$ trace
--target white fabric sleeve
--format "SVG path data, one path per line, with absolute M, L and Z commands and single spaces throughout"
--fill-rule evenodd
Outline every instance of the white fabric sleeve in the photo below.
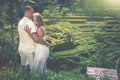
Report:
M 28 23 L 29 28 L 31 28 L 31 33 L 36 33 L 37 31 L 36 32 L 36 27 L 34 23 L 32 21 L 29 25 Z

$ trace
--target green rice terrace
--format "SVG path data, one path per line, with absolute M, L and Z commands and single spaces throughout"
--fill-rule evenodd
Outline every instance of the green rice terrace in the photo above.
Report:
M 48 12 L 49 7 L 48 5 L 47 9 L 42 12 L 43 18 L 44 16 L 44 21 L 46 25 L 46 38 L 49 43 L 50 43 L 49 47 L 50 51 L 49 57 L 47 61 L 47 75 L 46 80 L 95 80 L 92 76 L 87 76 L 86 71 L 87 67 L 95 67 L 113 69 L 117 69 L 118 75 L 118 79 L 120 76 L 120 68 L 119 70 L 120 64 L 120 14 L 119 9 L 116 9 L 116 12 L 110 13 L 108 13 L 114 11 L 114 9 L 111 10 L 107 9 L 99 9 L 95 8 L 89 12 L 88 9 L 82 9 L 79 11 L 75 13 L 77 14 L 69 12 L 63 15 L 64 11 L 65 11 L 69 10 L 65 6 L 61 12 L 57 12 L 57 7 L 51 9 L 55 9 Z M 17 25 L 18 21 L 22 18 L 17 18 L 11 28 L 11 24 L 7 25 L 7 24 L 0 28 L 0 55 L 1 53 L 0 60 L 0 80 L 41 80 L 38 75 L 36 75 L 31 78 L 29 78 L 29 72 L 23 73 L 20 64 L 20 57 L 17 49 L 18 47 L 19 40 L 17 28 Z M 14 35 L 14 38 L 10 37 Z M 101 79 L 104 80 L 109 80 L 107 79 Z M 14 43 L 12 43 L 13 41 L 14 39 Z M 116 13 L 119 12 L 118 14 Z

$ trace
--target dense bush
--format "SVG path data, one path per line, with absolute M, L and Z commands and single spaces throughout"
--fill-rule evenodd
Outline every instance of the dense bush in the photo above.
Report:
M 5 30 L 0 30 L 1 31 L 1 34 L 0 34 L 0 54 L 1 56 L 0 56 L 0 67 L 6 67 L 6 66 L 10 66 L 11 64 L 19 64 L 20 62 L 19 56 L 17 52 L 14 52 L 15 50 L 13 51 L 13 49 L 17 49 L 12 47 L 11 35 L 10 34 L 12 34 L 9 31 L 5 31 Z M 14 46 L 17 47 L 17 46 Z M 13 66 L 13 65 L 12 66 Z

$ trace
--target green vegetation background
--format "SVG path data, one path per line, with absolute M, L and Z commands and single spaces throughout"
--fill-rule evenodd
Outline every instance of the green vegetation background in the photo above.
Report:
M 0 15 L 0 69 L 0 79 L 5 80 L 29 80 L 27 74 L 23 76 L 22 73 L 20 65 L 20 59 L 17 48 L 18 47 L 19 39 L 17 29 L 17 25 L 18 21 L 22 18 L 22 12 L 21 14 L 22 6 L 23 6 L 27 4 L 31 5 L 34 7 L 35 11 L 40 12 L 44 18 L 44 19 L 46 26 L 46 38 L 50 43 L 50 57 L 48 58 L 47 67 L 47 80 L 95 80 L 91 77 L 87 78 L 86 73 L 86 68 L 89 66 L 93 67 L 97 67 L 113 69 L 117 69 L 118 71 L 118 76 L 120 76 L 120 69 L 119 71 L 120 63 L 119 59 L 120 53 L 120 9 L 116 7 L 112 8 L 108 6 L 105 6 L 105 2 L 102 6 L 97 4 L 102 2 L 102 0 L 98 0 L 98 2 L 93 4 L 90 3 L 90 0 L 65 0 L 66 1 L 58 0 L 52 0 L 54 1 L 48 0 L 43 1 L 41 0 L 35 0 L 35 2 L 31 1 L 17 0 L 19 1 L 11 0 L 1 0 L 0 7 L 1 12 Z M 38 76 L 33 80 L 39 80 Z M 91 0 L 93 2 L 96 0 Z

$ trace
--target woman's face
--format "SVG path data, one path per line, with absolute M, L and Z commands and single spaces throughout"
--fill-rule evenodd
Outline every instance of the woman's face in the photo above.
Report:
M 33 21 L 36 26 L 38 25 L 38 22 L 36 17 L 34 15 L 33 17 Z

